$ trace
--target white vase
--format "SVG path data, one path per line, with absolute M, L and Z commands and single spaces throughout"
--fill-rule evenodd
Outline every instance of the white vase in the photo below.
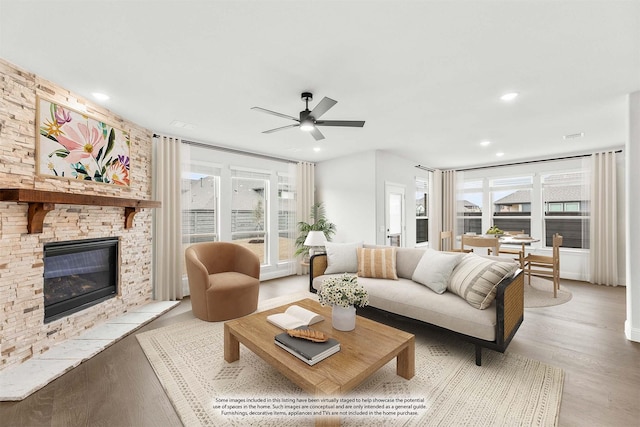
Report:
M 332 326 L 336 329 L 342 331 L 350 331 L 355 329 L 356 317 L 356 309 L 353 305 L 346 308 L 339 306 L 334 305 L 332 308 Z

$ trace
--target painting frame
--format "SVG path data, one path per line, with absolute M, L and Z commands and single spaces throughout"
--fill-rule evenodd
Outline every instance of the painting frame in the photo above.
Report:
M 127 188 L 131 187 L 130 172 L 130 133 L 87 114 L 46 98 L 38 96 L 36 100 L 36 171 L 39 176 L 104 184 Z

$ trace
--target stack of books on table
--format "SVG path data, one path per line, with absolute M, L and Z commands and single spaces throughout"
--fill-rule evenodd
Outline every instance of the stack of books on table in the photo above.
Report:
M 275 344 L 302 360 L 308 364 L 313 365 L 336 353 L 340 350 L 340 344 L 335 338 L 330 338 L 324 342 L 314 342 L 304 339 L 290 336 L 285 332 L 275 336 Z M 304 326 L 296 329 L 307 329 Z

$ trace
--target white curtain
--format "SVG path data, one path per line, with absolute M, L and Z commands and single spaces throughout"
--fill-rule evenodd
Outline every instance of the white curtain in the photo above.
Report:
M 452 247 L 456 246 L 456 240 L 455 238 L 458 234 L 458 227 L 456 226 L 457 210 L 457 180 L 456 171 L 452 170 L 442 171 L 442 230 L 446 231 L 451 230 L 453 233 L 453 237 Z
M 161 208 L 155 210 L 154 231 L 154 299 L 159 300 L 178 300 L 183 298 L 182 283 L 182 267 L 184 256 L 182 248 L 181 169 L 181 140 L 176 138 L 160 136 L 154 140 L 154 149 L 156 156 L 154 172 L 154 179 L 155 191 L 154 198 L 162 203 Z
M 616 156 L 614 152 L 604 152 L 591 155 L 590 206 L 590 279 L 592 283 L 610 286 L 618 286 L 617 247 L 617 227 Z
M 433 179 L 432 192 L 429 202 L 429 236 L 434 236 L 428 240 L 430 240 L 430 247 L 437 250 L 442 250 L 441 243 L 440 234 L 443 230 L 442 220 L 443 216 L 443 194 L 442 171 L 437 169 L 432 172 Z
M 315 180 L 314 176 L 315 166 L 313 163 L 303 162 L 298 162 L 296 168 L 296 185 L 297 201 L 296 205 L 297 219 L 296 224 L 301 221 L 307 222 L 311 222 L 310 214 L 311 208 L 315 202 Z M 296 273 L 299 275 L 306 274 L 306 269 L 297 261 Z

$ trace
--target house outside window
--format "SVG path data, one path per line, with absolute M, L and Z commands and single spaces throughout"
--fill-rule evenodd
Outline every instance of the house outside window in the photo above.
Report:
M 529 235 L 531 231 L 531 204 L 533 181 L 533 176 L 521 176 L 519 177 L 513 177 L 494 179 L 490 180 L 490 189 L 493 202 L 493 212 L 492 225 L 504 231 L 522 231 Z
M 465 181 L 463 185 L 462 199 L 458 201 L 458 205 L 457 209 L 458 215 L 458 221 L 463 224 L 463 233 L 483 234 L 482 224 L 483 200 L 483 180 L 472 180 L 470 181 Z
M 551 247 L 553 234 L 558 233 L 563 236 L 563 247 L 589 249 L 589 224 L 590 206 L 585 183 L 587 175 L 583 172 L 574 172 L 543 175 L 541 180 L 544 209 L 544 236 L 546 245 Z

